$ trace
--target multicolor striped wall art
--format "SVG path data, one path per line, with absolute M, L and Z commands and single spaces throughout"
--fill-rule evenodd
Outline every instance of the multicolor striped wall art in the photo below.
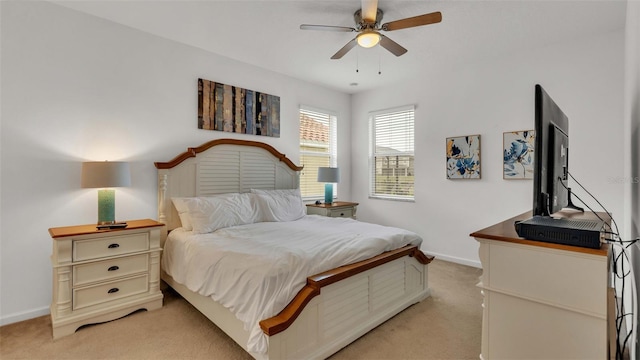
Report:
M 198 79 L 198 128 L 203 129 L 275 137 L 280 137 L 280 97 L 252 90 L 245 89 L 208 80 Z

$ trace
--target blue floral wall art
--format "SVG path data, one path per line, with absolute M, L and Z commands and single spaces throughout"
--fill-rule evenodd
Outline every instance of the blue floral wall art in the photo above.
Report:
M 503 179 L 533 179 L 535 131 L 533 130 L 527 130 L 523 131 L 503 132 L 503 159 L 504 163 L 503 170 Z
M 447 179 L 481 179 L 480 156 L 480 135 L 468 135 L 470 136 L 451 137 L 446 139 L 446 155 Z

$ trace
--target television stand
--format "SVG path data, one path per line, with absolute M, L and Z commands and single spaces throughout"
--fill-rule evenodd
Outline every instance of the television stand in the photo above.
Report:
M 573 209 L 584 213 L 584 208 L 576 206 L 572 201 L 572 193 L 571 188 L 567 188 L 568 192 L 568 204 L 566 208 L 571 209 Z

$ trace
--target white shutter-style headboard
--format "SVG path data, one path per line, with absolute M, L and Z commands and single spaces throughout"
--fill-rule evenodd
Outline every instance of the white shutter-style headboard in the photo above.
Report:
M 231 139 L 218 139 L 206 143 L 198 147 L 189 149 L 168 162 L 156 162 L 155 165 L 158 170 L 158 221 L 167 225 L 167 229 L 171 230 L 180 226 L 180 220 L 177 212 L 171 202 L 171 197 L 184 197 L 205 196 L 224 193 L 247 192 L 251 189 L 294 189 L 299 187 L 299 173 L 302 167 L 296 166 L 291 160 L 271 146 L 260 142 Z

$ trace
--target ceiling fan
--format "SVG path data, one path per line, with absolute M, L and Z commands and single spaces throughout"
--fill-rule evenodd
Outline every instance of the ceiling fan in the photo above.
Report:
M 357 27 L 332 26 L 328 25 L 314 25 L 304 24 L 300 25 L 300 29 L 305 30 L 316 30 L 346 32 L 358 32 L 357 36 L 349 42 L 331 57 L 331 59 L 340 59 L 349 51 L 357 45 L 367 48 L 373 47 L 379 43 L 383 47 L 395 55 L 400 56 L 407 52 L 408 50 L 379 32 L 382 31 L 391 31 L 420 26 L 441 22 L 442 16 L 440 12 L 435 12 L 389 22 L 380 25 L 383 15 L 383 11 L 377 7 L 377 0 L 361 0 L 361 8 L 354 13 L 354 19 Z

